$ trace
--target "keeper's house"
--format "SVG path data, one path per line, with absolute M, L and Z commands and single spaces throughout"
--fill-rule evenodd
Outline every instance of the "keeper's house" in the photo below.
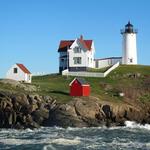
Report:
M 15 64 L 8 70 L 8 71 L 6 75 L 7 80 L 8 79 L 12 79 L 18 81 L 26 82 L 27 83 L 31 83 L 32 75 L 30 71 L 22 64 L 17 64 L 19 63 Z
M 93 40 L 84 40 L 82 35 L 78 38 L 74 40 L 64 40 L 60 41 L 59 48 L 58 47 L 59 57 L 59 72 L 63 72 L 61 71 L 68 69 L 68 71 L 87 71 L 89 67 L 90 68 L 94 68 L 95 67 L 95 63 L 94 59 L 95 49 Z

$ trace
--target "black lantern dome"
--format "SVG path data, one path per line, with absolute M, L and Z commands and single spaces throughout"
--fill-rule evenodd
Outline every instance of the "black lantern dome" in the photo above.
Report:
M 121 30 L 121 34 L 126 33 L 137 33 L 137 29 L 136 31 L 133 26 L 130 22 L 130 21 L 127 22 L 129 23 L 125 25 L 125 29 L 123 29 Z
M 133 33 L 133 26 L 130 22 L 129 20 L 128 24 L 125 25 L 125 32 L 128 33 Z
M 133 26 L 130 22 L 130 21 L 127 22 L 129 23 L 124 26 L 127 27 L 133 27 Z

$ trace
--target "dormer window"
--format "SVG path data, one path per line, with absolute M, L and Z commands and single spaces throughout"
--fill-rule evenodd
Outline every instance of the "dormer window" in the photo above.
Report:
M 81 48 L 79 47 L 75 47 L 74 49 L 74 53 L 81 53 Z
M 14 74 L 17 74 L 18 73 L 18 69 L 16 68 L 14 68 Z

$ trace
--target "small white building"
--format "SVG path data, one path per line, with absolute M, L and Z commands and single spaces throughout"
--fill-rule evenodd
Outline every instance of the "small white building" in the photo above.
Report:
M 7 80 L 8 79 L 12 79 L 18 81 L 26 82 L 27 83 L 31 83 L 32 77 L 32 75 L 28 69 L 22 64 L 19 64 L 17 63 L 13 65 L 8 71 L 6 75 Z
M 95 59 L 95 68 L 103 68 L 111 66 L 117 63 L 118 61 L 121 65 L 122 61 L 122 57 L 109 57 L 107 58 Z
M 95 67 L 95 63 L 94 59 L 95 49 L 93 40 L 84 40 L 82 35 L 81 37 L 74 40 L 66 40 L 60 41 L 59 48 L 58 47 L 59 57 L 59 72 L 61 72 L 66 69 L 68 69 L 70 71 L 85 71 L 89 69 L 87 68 L 93 68 Z

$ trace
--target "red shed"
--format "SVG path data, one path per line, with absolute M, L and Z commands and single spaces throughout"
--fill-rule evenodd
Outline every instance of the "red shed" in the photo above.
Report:
M 90 85 L 83 79 L 79 78 L 75 78 L 70 84 L 70 96 L 89 96 L 90 94 Z

